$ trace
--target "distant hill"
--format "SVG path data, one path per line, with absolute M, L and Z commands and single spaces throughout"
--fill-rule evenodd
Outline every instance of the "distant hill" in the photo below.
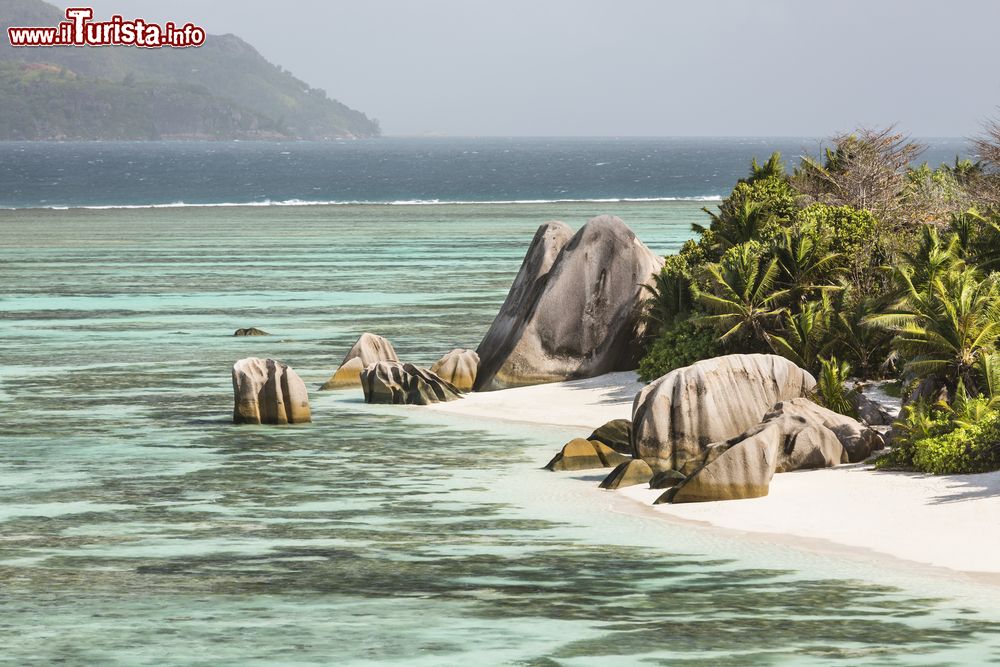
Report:
M 86 47 L 12 48 L 7 41 L 7 26 L 53 26 L 65 18 L 61 9 L 40 0 L 0 0 L 0 139 L 159 139 L 182 138 L 225 139 L 318 139 L 379 136 L 378 123 L 309 86 L 286 71 L 268 62 L 251 46 L 234 35 L 209 35 L 203 47 L 182 49 L 144 49 L 132 47 Z

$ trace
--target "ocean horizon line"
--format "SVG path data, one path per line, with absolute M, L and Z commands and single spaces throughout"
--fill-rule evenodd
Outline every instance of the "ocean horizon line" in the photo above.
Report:
M 546 204 L 603 203 L 650 203 L 680 201 L 695 202 L 714 202 L 722 200 L 722 195 L 703 195 L 699 196 L 635 197 L 529 199 L 479 200 L 402 199 L 398 200 L 306 200 L 298 199 L 254 201 L 248 202 L 214 202 L 198 203 L 181 201 L 166 203 L 132 204 L 63 204 L 16 206 L 0 206 L 0 210 L 12 211 L 35 210 L 102 210 L 180 208 L 263 207 L 320 206 L 448 206 L 471 205 L 523 205 Z

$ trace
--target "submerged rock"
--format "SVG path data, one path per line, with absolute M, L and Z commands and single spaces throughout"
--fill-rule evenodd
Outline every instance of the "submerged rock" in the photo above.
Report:
M 238 360 L 232 367 L 232 375 L 234 395 L 234 424 L 289 424 L 311 422 L 311 414 L 307 391 L 304 383 L 290 367 L 279 361 L 252 357 Z
M 599 488 L 612 489 L 648 483 L 653 476 L 653 472 L 649 466 L 641 459 L 633 459 L 620 463 L 601 483 Z
M 428 370 L 410 364 L 391 361 L 380 361 L 365 368 L 360 375 L 366 403 L 427 405 L 433 403 L 451 401 L 462 397 L 461 392 L 454 386 Z
M 361 386 L 361 374 L 364 369 L 373 364 L 380 361 L 400 361 L 391 343 L 386 339 L 380 336 L 366 332 L 362 334 L 354 345 L 344 358 L 341 364 L 331 377 L 321 386 L 320 390 L 328 390 L 349 387 Z
M 601 442 L 579 438 L 575 438 L 567 443 L 544 468 L 554 471 L 566 471 L 613 467 L 631 459 L 622 455 Z
M 244 328 L 238 329 L 234 332 L 233 336 L 237 337 L 254 336 L 266 336 L 270 335 L 269 333 L 251 326 L 250 328 Z
M 759 423 L 770 408 L 780 401 L 807 396 L 816 383 L 809 373 L 783 357 L 773 355 L 752 354 L 724 356 L 706 360 L 673 371 L 643 388 L 633 402 L 632 441 L 635 453 L 657 471 L 673 469 L 688 474 L 701 463 L 701 455 L 709 444 L 733 438 Z
M 610 372 L 636 368 L 636 337 L 644 297 L 642 288 L 662 266 L 662 259 L 653 254 L 618 217 L 602 216 L 590 220 L 574 236 L 563 222 L 549 222 L 538 229 L 503 306 L 477 350 L 481 360 L 474 389 L 484 391 L 595 376 Z
M 628 456 L 632 456 L 633 452 L 631 441 L 632 422 L 627 419 L 617 419 L 608 422 L 597 429 L 586 439 L 591 440 L 596 440 L 603 443 L 618 452 Z
M 431 366 L 431 371 L 452 384 L 462 391 L 467 392 L 472 390 L 476 378 L 479 362 L 479 356 L 474 350 L 455 348 L 443 356 Z

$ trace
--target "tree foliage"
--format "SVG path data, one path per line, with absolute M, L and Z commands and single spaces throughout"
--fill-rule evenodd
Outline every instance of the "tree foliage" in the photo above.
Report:
M 822 160 L 805 157 L 789 177 L 777 153 L 764 162 L 751 161 L 750 169 L 704 225 L 693 226 L 699 236 L 668 261 L 650 293 L 649 314 L 659 328 L 640 369 L 645 380 L 718 353 L 768 352 L 782 355 L 818 376 L 816 400 L 846 415 L 855 412 L 847 377 L 898 379 L 909 404 L 895 428 L 901 444 L 881 465 L 910 467 L 933 472 L 968 472 L 1000 467 L 1000 259 L 1000 198 L 983 197 L 984 185 L 1000 180 L 1000 124 L 991 124 L 981 146 L 982 162 L 959 159 L 938 167 L 911 164 L 922 148 L 891 129 L 863 130 L 835 137 Z

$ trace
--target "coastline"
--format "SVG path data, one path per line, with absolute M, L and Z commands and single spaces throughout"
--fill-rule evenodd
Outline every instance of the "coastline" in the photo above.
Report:
M 599 489 L 592 479 L 601 470 L 583 470 L 595 494 L 610 494 L 614 511 L 647 516 L 789 544 L 818 552 L 844 551 L 936 569 L 942 568 L 994 584 L 1000 582 L 1000 473 L 936 476 L 917 473 L 878 471 L 865 464 L 850 464 L 834 468 L 781 473 L 772 479 L 769 496 L 754 499 L 672 505 L 651 505 L 662 492 L 638 485 L 611 492 Z M 633 393 L 641 386 L 633 372 L 607 374 L 597 378 L 472 394 L 459 401 L 429 406 L 437 412 L 470 418 L 580 428 L 579 438 L 610 419 L 630 417 Z M 551 452 L 555 453 L 563 443 L 553 441 Z

